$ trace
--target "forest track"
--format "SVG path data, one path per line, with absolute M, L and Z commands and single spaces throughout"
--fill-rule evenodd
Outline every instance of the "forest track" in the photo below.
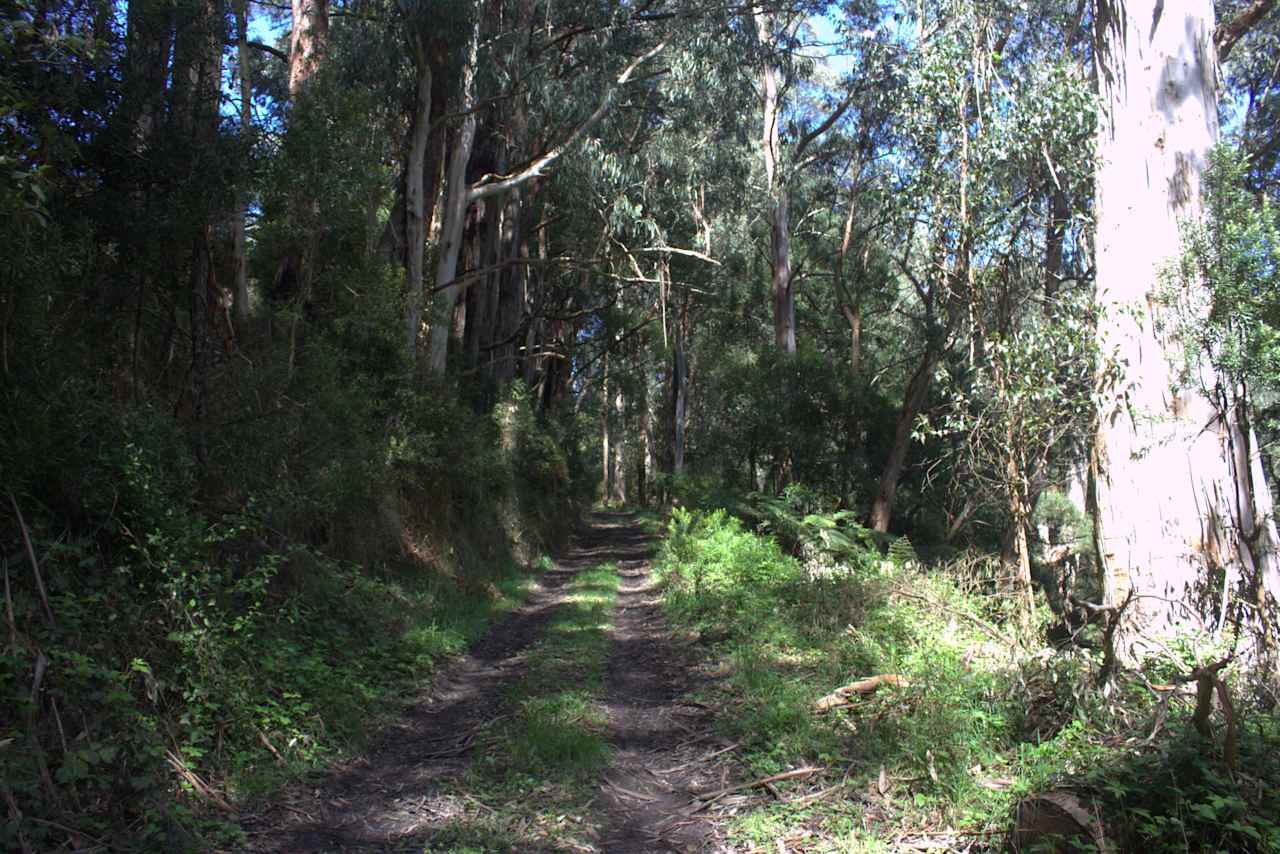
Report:
M 610 742 L 614 749 L 611 765 L 603 774 L 602 792 L 607 818 L 602 850 L 608 854 L 647 854 L 651 852 L 699 852 L 720 850 L 713 823 L 702 811 L 705 805 L 696 795 L 724 787 L 729 767 L 726 763 L 711 764 L 717 753 L 722 757 L 726 748 L 714 738 L 710 710 L 688 696 L 699 686 L 694 650 L 674 639 L 661 609 L 661 595 L 651 575 L 650 556 L 651 542 L 634 523 L 618 532 L 619 540 L 631 544 L 626 555 L 618 558 L 620 580 L 606 684 Z
M 711 821 L 702 813 L 697 794 L 724 786 L 726 764 L 711 765 L 707 757 L 722 747 L 712 734 L 709 710 L 687 698 L 697 684 L 693 650 L 673 639 L 661 611 L 660 595 L 649 577 L 654 540 L 630 514 L 595 513 L 564 556 L 538 580 L 525 603 L 492 628 L 478 643 L 444 669 L 412 710 L 382 734 L 364 756 L 335 768 L 321 782 L 301 783 L 244 823 L 249 840 L 247 852 L 305 854 L 366 851 L 403 852 L 469 851 L 696 852 L 719 850 Z M 591 786 L 575 837 L 534 837 L 523 832 L 539 823 L 534 806 L 477 789 L 476 765 L 506 751 L 500 735 L 510 711 L 511 693 L 525 678 L 543 636 L 565 608 L 576 575 L 609 562 L 618 566 L 619 582 L 602 697 L 595 698 L 607 713 L 607 736 L 611 749 L 609 765 Z
M 376 740 L 365 755 L 333 769 L 323 782 L 300 785 L 245 824 L 251 840 L 246 851 L 303 854 L 348 851 L 421 851 L 428 830 L 442 817 L 459 812 L 457 793 L 450 784 L 467 772 L 478 737 L 501 717 L 501 693 L 524 674 L 526 656 L 565 601 L 564 589 L 581 569 L 599 563 L 605 547 L 588 528 L 566 555 L 536 581 L 525 602 L 488 631 L 486 635 L 437 675 L 423 698 Z

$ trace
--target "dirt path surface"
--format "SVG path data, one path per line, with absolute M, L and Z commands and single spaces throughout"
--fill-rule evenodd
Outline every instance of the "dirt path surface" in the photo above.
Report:
M 353 851 L 435 852 L 466 850 L 636 852 L 720 851 L 697 794 L 722 788 L 727 773 L 707 760 L 721 746 L 711 733 L 709 712 L 685 696 L 695 686 L 692 651 L 670 638 L 649 573 L 653 542 L 631 515 L 595 513 L 568 553 L 538 581 L 527 601 L 435 679 L 429 692 L 362 757 L 334 770 L 322 782 L 296 787 L 263 813 L 246 822 L 250 851 L 301 854 Z M 612 756 L 587 815 L 578 817 L 582 830 L 570 845 L 550 839 L 544 844 L 491 832 L 484 844 L 459 846 L 444 828 L 500 814 L 506 828 L 531 826 L 511 804 L 487 804 L 466 788 L 470 768 L 485 751 L 503 751 L 502 742 L 490 736 L 506 715 L 507 691 L 527 673 L 526 658 L 566 600 L 566 590 L 579 570 L 609 562 L 619 565 L 620 583 L 610 642 L 605 698 Z
M 619 530 L 619 541 L 627 543 L 626 553 L 619 556 L 620 582 L 607 680 L 610 741 L 614 748 L 613 762 L 604 774 L 603 793 L 609 819 L 601 850 L 629 854 L 644 852 L 689 852 L 718 850 L 712 824 L 702 813 L 703 803 L 694 795 L 722 788 L 724 775 L 705 759 L 718 747 L 711 735 L 709 711 L 687 697 L 696 684 L 691 650 L 674 642 L 661 611 L 660 593 L 655 588 L 648 559 L 651 543 L 635 525 Z
M 563 588 L 582 567 L 599 561 L 599 546 L 588 541 L 577 546 L 538 580 L 527 600 L 434 680 L 429 693 L 383 736 L 368 754 L 336 770 L 317 787 L 296 791 L 249 825 L 254 852 L 326 852 L 355 850 L 422 851 L 432 824 L 460 810 L 449 783 L 467 769 L 476 740 L 499 716 L 501 690 L 522 676 L 526 652 L 541 634 L 563 601 Z

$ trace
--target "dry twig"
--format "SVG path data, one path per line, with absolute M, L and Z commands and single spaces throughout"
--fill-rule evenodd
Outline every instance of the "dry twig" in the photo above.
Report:
M 797 779 L 810 776 L 824 769 L 812 766 L 804 767 L 758 779 L 750 782 L 727 787 L 715 792 L 699 797 L 700 804 L 688 813 L 692 814 L 702 811 L 716 801 L 732 793 L 762 786 L 784 780 Z
M 42 575 L 39 562 L 36 557 L 30 536 L 30 532 L 14 495 L 10 492 L 9 497 L 20 527 L 27 555 L 32 567 L 43 610 L 51 628 L 56 628 L 56 622 L 48 600 L 47 592 Z

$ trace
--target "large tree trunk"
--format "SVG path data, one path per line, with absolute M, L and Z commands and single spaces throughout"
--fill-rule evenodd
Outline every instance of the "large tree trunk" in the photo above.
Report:
M 127 6 L 127 34 L 126 38 L 128 75 L 125 80 L 123 111 L 130 125 L 131 147 L 138 151 L 144 149 L 149 142 L 163 108 L 170 55 L 174 40 L 174 12 L 170 3 L 153 0 L 133 0 Z
M 306 95 L 327 47 L 328 35 L 328 0 L 291 0 L 292 23 L 290 41 L 288 88 L 291 110 L 305 109 Z M 300 245 L 293 246 L 285 256 L 275 278 L 277 288 L 286 283 L 291 283 L 291 289 L 296 288 L 296 301 L 300 307 L 310 302 L 319 243 L 318 231 L 320 216 L 319 204 L 314 194 L 305 190 L 292 200 L 290 214 L 294 227 L 302 232 Z M 295 364 L 301 313 L 299 309 L 290 324 L 288 368 L 291 374 Z
M 316 72 L 327 44 L 329 19 L 328 12 L 328 0 L 291 0 L 292 21 L 288 85 L 291 103 L 296 104 L 306 85 Z
M 1097 183 L 1097 249 L 1098 337 L 1103 356 L 1102 387 L 1109 399 L 1099 414 L 1095 452 L 1096 484 L 1095 534 L 1104 569 L 1107 600 L 1118 604 L 1132 591 L 1139 594 L 1131 625 L 1158 631 L 1176 625 L 1187 612 L 1202 612 L 1218 585 L 1209 585 L 1215 568 L 1225 568 L 1229 582 L 1246 569 L 1274 582 L 1274 531 L 1264 487 L 1238 492 L 1254 462 L 1242 459 L 1233 472 L 1231 418 L 1201 391 L 1219 385 L 1208 365 L 1187 377 L 1175 330 L 1159 329 L 1158 268 L 1180 254 L 1178 220 L 1200 216 L 1201 178 L 1207 153 L 1218 137 L 1213 38 L 1214 10 L 1209 0 L 1174 4 L 1148 0 L 1125 4 L 1123 16 L 1105 34 L 1112 68 L 1100 78 L 1109 115 L 1100 132 Z M 1128 632 L 1122 653 L 1134 655 L 1134 633 Z M 1257 444 L 1246 440 L 1251 458 Z
M 202 0 L 197 17 L 176 40 L 174 62 L 175 66 L 171 110 L 188 143 L 198 150 L 212 145 L 217 132 L 218 108 L 220 90 L 224 8 L 219 0 Z M 207 456 L 206 408 L 212 357 L 210 293 L 213 289 L 210 230 L 211 224 L 218 215 L 213 209 L 198 211 L 192 230 L 192 257 L 188 277 L 192 350 L 190 385 L 196 463 L 203 469 Z
M 475 81 L 482 16 L 476 11 L 469 36 L 461 74 L 461 95 L 458 107 L 464 118 L 455 138 L 449 163 L 436 280 L 437 294 L 430 324 L 430 369 L 433 374 L 443 374 L 447 365 L 447 355 L 453 309 L 463 286 L 455 281 L 465 216 L 472 199 L 466 174 L 477 131 Z

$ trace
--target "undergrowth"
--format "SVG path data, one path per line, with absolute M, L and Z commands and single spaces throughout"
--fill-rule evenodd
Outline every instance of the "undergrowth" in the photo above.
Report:
M 249 372 L 228 389 L 244 396 L 219 404 L 249 412 L 250 419 L 219 411 L 228 428 L 209 438 L 201 461 L 188 433 L 166 412 L 104 400 L 87 386 L 77 400 L 58 394 L 23 414 L 23 427 L 40 420 L 45 432 L 15 431 L 0 449 L 6 480 L 0 499 L 0 548 L 6 636 L 0 640 L 0 848 L 7 850 L 199 850 L 236 845 L 235 813 L 254 807 L 283 783 L 361 747 L 378 722 L 416 692 L 442 657 L 460 651 L 523 596 L 530 568 L 572 525 L 577 487 L 560 426 L 539 419 L 520 392 L 514 392 L 489 415 L 476 413 L 449 390 L 362 373 L 316 338 L 292 379 Z M 525 462 L 536 446 L 537 466 Z
M 824 769 L 773 801 L 740 811 L 731 828 L 737 843 L 771 849 L 780 841 L 809 850 L 892 850 L 902 842 L 1000 851 L 1015 843 L 1025 850 L 1057 850 L 1073 834 L 1084 851 L 1107 845 L 1123 850 L 1279 851 L 1280 736 L 1274 715 L 1248 712 L 1235 768 L 1228 767 L 1215 740 L 1205 740 L 1191 728 L 1186 697 L 1162 704 L 1135 673 L 1105 692 L 1093 688 L 1100 661 L 1089 650 L 1049 650 L 1039 643 L 1043 615 L 1023 629 L 1000 596 L 982 596 L 945 568 L 926 570 L 904 544 L 882 556 L 876 542 L 848 519 L 819 512 L 791 517 L 788 531 L 803 561 L 726 512 L 674 510 L 658 562 L 668 613 L 677 625 L 699 637 L 719 661 L 708 699 L 751 773 L 760 777 L 810 765 Z M 1071 832 L 1035 816 L 1047 796 L 1098 818 L 1100 830 Z M 837 688 L 880 676 L 876 689 L 815 705 Z

